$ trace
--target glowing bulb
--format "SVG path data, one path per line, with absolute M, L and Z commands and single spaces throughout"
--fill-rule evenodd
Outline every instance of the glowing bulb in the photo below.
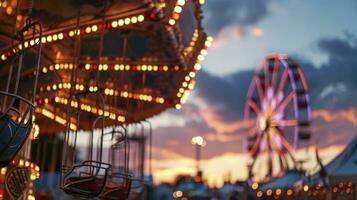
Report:
M 123 26 L 124 25 L 124 21 L 125 20 L 122 19 L 118 20 L 118 24 L 119 26 Z
M 175 107 L 178 111 L 179 110 L 182 108 L 181 104 L 176 104 Z
M 143 22 L 145 18 L 144 15 L 139 15 L 138 17 L 138 21 L 141 22 Z
M 138 18 L 134 16 L 134 17 L 131 18 L 131 22 L 133 23 L 137 23 L 138 19 Z
M 185 0 L 178 0 L 177 3 L 179 6 L 184 6 L 185 4 Z
M 117 21 L 113 21 L 112 23 L 112 27 L 115 28 L 118 26 L 118 22 Z
M 125 18 L 124 23 L 127 25 L 129 25 L 131 20 L 129 19 L 131 18 Z
M 93 25 L 91 28 L 92 32 L 96 32 L 98 30 L 98 26 L 97 25 Z
M 169 22 L 170 25 L 175 25 L 176 21 L 174 19 L 170 19 Z

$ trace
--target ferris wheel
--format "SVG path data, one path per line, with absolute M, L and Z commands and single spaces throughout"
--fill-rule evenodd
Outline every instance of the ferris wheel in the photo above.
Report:
M 294 154 L 297 148 L 310 140 L 311 136 L 307 128 L 311 121 L 311 115 L 310 100 L 308 92 L 308 86 L 302 70 L 298 64 L 283 54 L 270 54 L 266 59 L 261 62 L 256 71 L 248 89 L 244 114 L 245 123 L 249 125 L 249 135 L 247 139 L 247 147 L 250 157 L 248 165 L 249 175 L 249 180 L 258 181 L 265 181 L 280 174 L 292 169 L 296 169 L 297 161 Z

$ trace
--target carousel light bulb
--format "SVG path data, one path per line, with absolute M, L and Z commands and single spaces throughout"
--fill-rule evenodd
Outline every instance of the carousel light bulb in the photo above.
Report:
M 116 21 L 117 20 L 113 21 L 111 25 L 112 25 L 113 28 L 116 28 L 118 26 L 118 22 Z
M 91 28 L 92 32 L 96 32 L 98 30 L 98 26 L 97 25 L 93 25 Z
M 141 71 L 146 71 L 147 70 L 147 66 L 146 65 L 142 65 L 141 69 L 143 70 Z
M 138 17 L 138 21 L 141 22 L 143 22 L 145 18 L 144 15 L 139 15 Z
M 190 90 L 194 89 L 195 85 L 196 84 L 190 83 L 188 86 L 188 87 Z
M 103 70 L 106 71 L 108 69 L 108 65 L 106 64 L 103 65 Z
M 182 108 L 181 104 L 176 104 L 175 107 L 178 111 L 179 110 Z
M 194 69 L 198 71 L 200 70 L 202 66 L 200 65 L 202 64 L 197 63 L 194 65 Z
M 192 79 L 193 78 L 196 76 L 196 73 L 194 72 L 190 72 L 189 75 Z
M 86 64 L 85 67 L 86 70 L 90 70 L 91 66 L 90 64 Z
M 9 7 L 6 8 L 6 14 L 11 15 L 13 12 L 13 8 L 9 6 Z
M 129 25 L 131 21 L 130 18 L 125 18 L 124 23 L 127 25 Z
M 178 0 L 177 3 L 179 6 L 184 6 L 185 4 L 185 0 Z
M 182 11 L 182 7 L 178 6 L 175 6 L 174 11 L 177 13 L 181 13 Z
M 204 60 L 204 56 L 202 55 L 198 55 L 197 59 L 200 61 L 203 61 Z
M 88 35 L 92 30 L 91 27 L 87 26 L 89 27 L 86 27 L 85 31 Z
M 118 25 L 121 26 L 125 25 L 124 24 L 124 20 L 123 19 L 119 19 L 118 21 Z
M 135 15 L 134 17 L 131 18 L 131 23 L 135 23 L 133 24 L 137 23 L 138 19 Z
M 169 22 L 170 25 L 175 25 L 176 21 L 174 19 L 170 19 Z
M 63 33 L 59 33 L 58 35 L 58 39 L 61 40 L 62 40 L 64 36 Z
M 52 40 L 55 41 L 58 39 L 57 35 L 55 33 L 52 37 Z
M 50 42 L 52 41 L 52 37 L 50 36 L 51 35 L 47 36 L 47 41 Z

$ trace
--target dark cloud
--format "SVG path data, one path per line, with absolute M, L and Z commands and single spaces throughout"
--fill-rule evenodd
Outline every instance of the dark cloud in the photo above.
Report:
M 333 38 L 320 40 L 317 45 L 321 51 L 327 54 L 329 59 L 327 63 L 318 68 L 307 62 L 301 62 L 309 85 L 310 85 L 310 92 L 313 108 L 321 108 L 338 109 L 345 108 L 357 105 L 356 99 L 357 97 L 357 81 L 356 77 L 357 73 L 357 41 L 355 40 L 350 41 Z M 322 96 L 323 92 L 328 92 L 328 95 Z
M 232 25 L 239 25 L 241 26 L 252 25 L 256 23 L 267 15 L 268 11 L 267 5 L 269 2 L 269 0 L 207 0 L 204 9 L 205 16 L 204 20 L 205 26 L 208 29 L 209 33 L 215 35 L 221 31 L 224 27 Z
M 250 83 L 251 78 L 253 75 L 253 71 L 238 72 L 234 74 L 227 76 L 221 77 L 213 75 L 205 71 L 199 73 L 197 80 L 198 84 L 198 94 L 204 98 L 207 102 L 224 120 L 231 121 L 235 120 L 243 115 L 242 111 L 244 107 L 246 92 Z

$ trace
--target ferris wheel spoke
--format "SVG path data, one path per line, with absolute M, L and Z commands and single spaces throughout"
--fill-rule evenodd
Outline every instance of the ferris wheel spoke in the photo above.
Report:
M 308 91 L 308 87 L 306 82 L 304 74 L 300 68 L 298 68 L 298 72 L 301 80 L 301 82 L 305 91 Z
M 273 71 L 272 80 L 271 87 L 273 90 L 274 91 L 276 86 L 278 71 L 279 63 L 279 59 L 278 61 L 275 57 L 274 62 Z
M 262 86 L 260 81 L 257 75 L 255 78 L 256 86 L 258 91 L 258 95 L 261 103 L 262 101 L 263 103 L 264 98 L 264 94 Z
M 260 145 L 263 137 L 261 136 L 264 134 L 259 134 L 258 137 L 257 141 L 255 142 L 252 148 L 249 153 L 251 153 L 249 154 L 253 157 L 257 157 L 258 154 L 260 150 Z
M 268 148 L 268 175 L 267 173 L 268 177 L 271 177 L 273 172 L 273 152 L 271 144 L 270 136 L 271 135 L 267 134 L 266 141 Z
M 295 91 L 291 91 L 287 97 L 280 103 L 274 111 L 277 112 L 279 112 L 281 110 L 286 108 L 286 107 L 295 96 L 296 95 Z
M 279 126 L 286 127 L 291 127 L 298 126 L 298 120 L 294 119 L 290 120 L 283 120 L 279 122 Z
M 251 100 L 248 100 L 248 104 L 251 109 L 252 107 L 252 109 L 257 115 L 260 111 L 260 110 L 257 104 L 255 104 L 257 103 Z
M 287 79 L 288 74 L 288 70 L 285 68 L 282 75 L 279 85 L 277 90 L 276 95 L 280 95 L 278 94 L 282 93 L 283 90 Z
M 288 152 L 291 153 L 295 150 L 294 149 L 286 139 L 280 131 L 279 129 L 274 129 L 274 133 L 279 137 L 282 143 L 282 146 L 286 149 L 287 149 Z
M 265 80 L 265 90 L 266 92 L 269 87 L 271 85 L 269 84 L 270 78 L 269 67 L 269 63 L 265 61 L 265 65 L 267 65 L 267 67 L 265 67 L 265 78 L 264 76 Z

